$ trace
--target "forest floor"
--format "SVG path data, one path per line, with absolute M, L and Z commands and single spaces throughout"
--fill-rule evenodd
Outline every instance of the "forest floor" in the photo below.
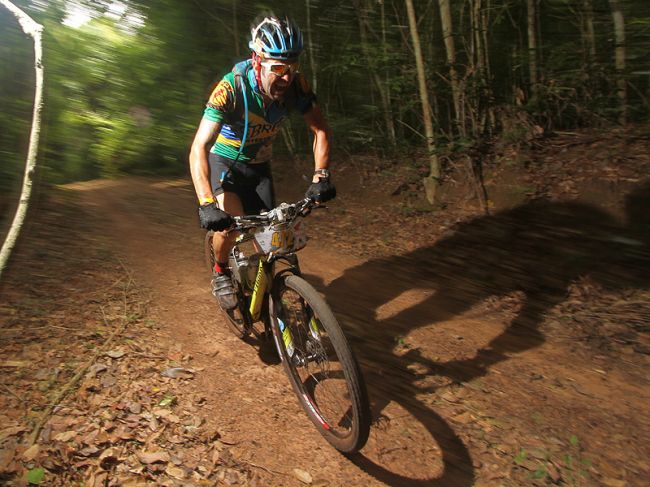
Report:
M 482 211 L 460 170 L 447 174 L 445 205 L 433 211 L 422 200 L 418 169 L 361 159 L 336 165 L 333 175 L 340 194 L 327 210 L 310 216 L 311 242 L 300 254 L 305 277 L 328 297 L 356 351 L 368 384 L 374 420 L 368 445 L 356 456 L 341 456 L 322 439 L 302 411 L 269 344 L 241 341 L 230 334 L 210 295 L 190 180 L 133 179 L 81 183 L 43 191 L 0 287 L 0 485 L 213 485 L 300 486 L 398 485 L 481 486 L 561 485 L 645 486 L 650 475 L 650 385 L 650 142 L 648 126 L 617 131 L 568 133 L 535 142 L 531 149 L 497 148 L 485 170 L 488 214 Z M 306 186 L 294 174 L 308 171 L 276 160 L 276 186 L 283 201 L 298 199 Z

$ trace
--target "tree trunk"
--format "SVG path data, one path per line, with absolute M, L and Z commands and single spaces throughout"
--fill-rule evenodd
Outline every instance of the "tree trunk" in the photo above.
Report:
M 449 67 L 450 82 L 451 86 L 454 110 L 454 122 L 460 135 L 464 137 L 466 134 L 464 120 L 461 116 L 460 89 L 457 69 L 456 68 L 456 58 L 455 43 L 453 35 L 453 24 L 452 20 L 449 0 L 439 0 L 439 6 L 441 18 L 442 32 L 446 50 L 447 59 Z
M 314 92 L 317 93 L 318 92 L 317 81 L 317 62 L 315 56 L 315 51 L 313 43 L 313 32 L 311 22 L 311 0 L 306 0 L 307 24 L 307 47 L 312 75 L 312 87 Z
M 537 35 L 536 23 L 537 15 L 537 0 L 527 0 L 527 22 L 528 44 L 528 57 L 530 84 L 530 92 L 532 97 L 536 99 L 538 92 L 538 58 Z
M 617 81 L 617 88 L 620 107 L 619 123 L 623 125 L 627 124 L 627 85 L 625 77 L 626 60 L 625 59 L 625 28 L 624 17 L 620 7 L 620 0 L 609 0 L 613 19 L 615 34 L 615 61 Z
M 233 0 L 233 34 L 235 46 L 235 51 L 237 59 L 241 58 L 240 57 L 240 42 L 238 30 L 238 21 L 237 8 L 238 0 Z
M 595 62 L 596 56 L 596 47 L 594 23 L 594 13 L 592 0 L 583 0 L 583 8 L 585 17 L 584 24 L 585 31 L 584 35 L 587 49 L 587 60 L 589 65 L 591 65 Z
M 357 14 L 361 43 L 363 53 L 368 65 L 371 78 L 379 94 L 380 101 L 382 108 L 382 113 L 389 143 L 393 148 L 396 144 L 396 138 L 392 112 L 391 102 L 388 90 L 380 76 L 376 63 L 377 56 L 370 47 L 368 39 L 368 22 L 366 10 L 359 0 L 352 0 Z
M 386 129 L 389 137 L 389 141 L 392 147 L 396 146 L 397 141 L 391 97 L 390 82 L 390 68 L 388 65 L 388 56 L 389 46 L 386 39 L 387 31 L 386 27 L 385 4 L 383 0 L 378 0 L 380 4 L 381 23 L 382 33 L 382 49 L 384 57 L 384 64 L 386 67 L 384 71 L 384 83 L 383 85 L 385 101 L 385 109 L 387 114 L 385 117 Z
M 427 150 L 429 158 L 430 174 L 423 181 L 427 199 L 432 205 L 435 201 L 436 195 L 440 180 L 440 171 L 438 158 L 436 152 L 435 138 L 433 128 L 431 112 L 427 88 L 426 76 L 422 54 L 420 40 L 417 28 L 417 21 L 412 0 L 405 0 L 408 16 L 410 32 L 412 40 L 417 72 L 419 91 L 422 108 Z
M 36 161 L 41 124 L 41 113 L 43 102 L 42 98 L 43 78 L 42 51 L 42 26 L 33 20 L 21 10 L 7 0 L 0 0 L 0 4 L 6 7 L 16 18 L 25 34 L 31 36 L 34 41 L 34 64 L 36 76 L 35 96 L 33 110 L 32 127 L 30 135 L 27 159 L 20 199 L 13 221 L 0 251 L 0 277 L 6 267 L 12 251 L 16 243 L 27 213 L 33 184 L 33 180 L 36 168 Z

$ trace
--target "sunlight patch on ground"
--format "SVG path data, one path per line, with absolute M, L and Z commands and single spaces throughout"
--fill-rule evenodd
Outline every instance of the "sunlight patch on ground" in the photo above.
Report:
M 394 317 L 401 312 L 418 305 L 430 298 L 436 291 L 431 289 L 413 288 L 405 291 L 398 295 L 394 298 L 378 307 L 375 311 L 375 318 L 380 321 L 386 320 Z
M 110 188 L 115 187 L 121 185 L 121 182 L 119 180 L 97 179 L 96 180 L 76 182 L 59 185 L 57 187 L 64 189 L 72 190 L 77 191 L 86 191 L 100 189 Z
M 163 189 L 168 188 L 176 188 L 181 187 L 192 188 L 191 183 L 186 179 L 175 179 L 171 180 L 159 181 L 151 184 L 151 187 Z
M 423 326 L 413 330 L 405 338 L 406 345 L 418 343 L 419 355 L 435 362 L 444 362 L 454 360 L 464 360 L 474 358 L 479 351 L 487 347 L 490 342 L 500 336 L 507 328 L 508 323 L 493 321 L 486 318 L 473 320 L 461 315 L 448 320 L 439 322 L 432 326 Z

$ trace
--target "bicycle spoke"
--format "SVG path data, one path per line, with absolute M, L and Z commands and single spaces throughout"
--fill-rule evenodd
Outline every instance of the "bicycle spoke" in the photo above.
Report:
M 298 295 L 289 296 L 287 291 L 282 300 L 285 323 L 292 335 L 294 349 L 292 358 L 299 379 L 320 414 L 329 427 L 335 427 L 341 435 L 352 427 L 350 396 L 343 372 L 340 368 L 334 369 L 333 365 L 337 363 L 336 354 L 332 353 L 332 346 L 328 352 L 329 338 L 323 329 L 318 329 L 318 339 L 314 338 L 311 322 L 313 318 L 318 323 L 314 313 Z

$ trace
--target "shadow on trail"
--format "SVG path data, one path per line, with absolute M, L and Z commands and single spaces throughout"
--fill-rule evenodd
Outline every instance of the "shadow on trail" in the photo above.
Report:
M 580 277 L 588 276 L 607 289 L 644 288 L 649 286 L 650 250 L 650 182 L 633 190 L 626 199 L 627 221 L 622 225 L 609 214 L 595 207 L 575 202 L 562 203 L 539 200 L 490 216 L 481 217 L 458 226 L 454 234 L 438 241 L 435 245 L 405 254 L 371 260 L 350 269 L 323 290 L 342 322 L 353 329 L 348 330 L 364 368 L 376 419 L 391 401 L 399 403 L 425 426 L 441 447 L 445 471 L 441 477 L 422 483 L 390 472 L 362 456 L 353 459 L 360 467 L 389 485 L 471 485 L 475 478 L 468 449 L 447 423 L 418 400 L 416 395 L 426 392 L 415 383 L 424 376 L 443 375 L 456 382 L 465 382 L 486 374 L 491 366 L 508 359 L 510 355 L 540 346 L 546 340 L 538 328 L 546 312 L 565 299 L 569 285 Z M 516 292 L 523 297 L 523 305 L 504 331 L 476 352 L 475 357 L 443 362 L 432 361 L 415 348 L 403 356 L 395 352 L 396 337 L 405 336 L 420 327 L 440 322 L 460 314 L 489 298 L 508 295 Z M 385 319 L 376 318 L 379 308 L 412 288 L 431 290 L 428 298 Z M 425 367 L 427 373 L 417 375 L 406 368 L 414 363 Z

